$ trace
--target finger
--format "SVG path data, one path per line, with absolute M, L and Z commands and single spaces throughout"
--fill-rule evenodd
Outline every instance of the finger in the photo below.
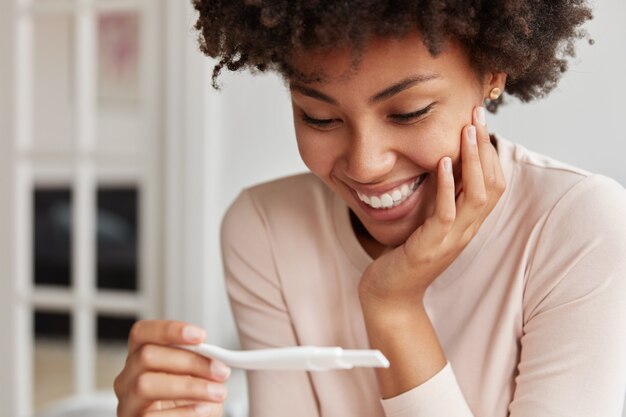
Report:
M 463 189 L 457 201 L 457 219 L 455 223 L 455 227 L 459 235 L 463 235 L 470 225 L 474 223 L 483 210 L 485 205 L 488 201 L 484 183 L 484 178 L 477 143 L 476 130 L 475 126 L 471 125 L 464 128 L 461 150 L 462 163 L 461 161 Z
M 475 108 L 473 116 L 473 122 L 477 129 L 478 144 L 481 160 L 487 193 L 489 197 L 489 201 L 483 213 L 483 219 L 486 218 L 496 204 L 505 189 L 505 183 L 504 176 L 498 153 L 495 147 L 492 143 L 486 123 L 486 113 L 484 107 L 480 106 Z
M 168 410 L 158 411 L 154 411 L 144 414 L 144 417 L 218 417 L 222 415 L 221 410 L 223 406 L 221 404 L 209 403 L 198 403 L 194 405 L 189 405 Z
M 424 224 L 422 242 L 429 245 L 438 245 L 443 241 L 454 223 L 456 215 L 455 186 L 452 170 L 452 163 L 450 157 L 444 157 L 439 162 L 437 176 L 437 192 L 434 211 L 432 216 Z
M 202 401 L 222 402 L 226 399 L 227 391 L 225 385 L 212 381 L 208 381 L 204 379 L 187 376 L 175 375 L 157 372 L 147 372 L 142 374 L 136 379 L 135 386 L 135 394 L 142 398 L 150 401 L 165 400 L 179 400 Z
M 177 401 L 181 400 L 203 402 L 216 402 L 221 403 L 226 399 L 227 393 L 227 389 L 223 384 L 192 377 L 153 372 L 148 372 L 140 375 L 135 380 L 132 388 L 122 402 L 124 409 L 128 411 L 128 415 L 136 415 L 140 410 L 144 410 L 148 405 L 156 401 Z
M 486 119 L 484 107 L 479 106 L 474 109 L 473 116 L 473 124 L 476 128 L 478 150 L 484 177 L 485 187 L 487 194 L 491 194 L 495 190 L 496 182 L 496 173 L 493 159 L 498 157 L 491 142 L 490 136 L 486 124 Z
M 227 380 L 231 372 L 230 368 L 219 361 L 207 358 L 193 352 L 178 348 L 151 344 L 144 344 L 129 356 L 128 363 L 129 373 L 132 375 L 138 375 L 143 372 L 148 371 L 164 372 L 169 374 L 188 375 L 218 382 L 223 382 Z
M 156 320 L 143 320 L 135 323 L 130 332 L 128 349 L 130 354 L 141 346 L 148 343 L 164 345 L 179 344 L 197 344 L 202 342 L 206 337 L 206 332 L 202 329 L 184 322 Z

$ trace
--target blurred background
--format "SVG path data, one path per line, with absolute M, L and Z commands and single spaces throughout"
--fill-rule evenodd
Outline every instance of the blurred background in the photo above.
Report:
M 136 319 L 159 318 L 187 320 L 208 329 L 209 342 L 236 349 L 237 341 L 223 286 L 218 236 L 221 215 L 244 186 L 304 170 L 293 137 L 289 98 L 284 84 L 275 75 L 223 74 L 221 93 L 210 88 L 212 62 L 197 51 L 194 14 L 187 0 L 0 0 L 0 295 L 0 328 L 4 336 L 0 348 L 0 417 L 62 416 L 112 416 L 116 412 L 111 383 L 124 364 L 128 331 Z M 596 0 L 594 21 L 587 26 L 596 44 L 579 43 L 579 53 L 557 90 L 547 99 L 526 106 L 512 100 L 489 120 L 490 129 L 531 149 L 594 172 L 605 174 L 626 185 L 626 129 L 620 124 L 626 120 L 626 3 L 622 0 Z M 235 373 L 227 406 L 230 416 L 246 416 L 244 375 Z

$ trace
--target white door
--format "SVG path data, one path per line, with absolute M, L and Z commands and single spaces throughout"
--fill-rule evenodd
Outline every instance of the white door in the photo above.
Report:
M 136 318 L 160 316 L 160 292 L 163 264 L 161 260 L 162 153 L 160 44 L 162 37 L 159 25 L 162 2 L 147 0 L 1 0 L 0 59 L 0 203 L 1 327 L 5 336 L 0 357 L 0 415 L 26 417 L 63 398 L 111 388 L 113 378 L 124 362 L 126 333 Z

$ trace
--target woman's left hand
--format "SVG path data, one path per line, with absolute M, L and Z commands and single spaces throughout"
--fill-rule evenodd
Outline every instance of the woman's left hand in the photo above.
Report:
M 462 188 L 457 197 L 450 157 L 444 157 L 439 161 L 437 194 L 434 212 L 403 244 L 385 253 L 369 265 L 361 278 L 360 287 L 361 300 L 394 307 L 400 307 L 405 304 L 414 305 L 416 300 L 421 300 L 427 288 L 456 258 L 476 234 L 485 219 L 496 205 L 505 188 L 505 181 L 496 150 L 492 144 L 485 124 L 484 109 L 475 108 L 473 114 L 473 124 L 465 126 L 462 132 L 461 159 Z

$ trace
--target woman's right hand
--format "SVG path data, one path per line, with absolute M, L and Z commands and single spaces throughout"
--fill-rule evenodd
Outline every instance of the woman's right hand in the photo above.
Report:
M 206 336 L 205 331 L 195 326 L 186 323 L 173 321 L 148 320 L 137 322 L 130 331 L 127 360 L 124 367 L 113 383 L 118 402 L 117 417 L 221 417 L 223 413 L 223 403 L 227 395 L 224 383 L 230 375 L 230 368 L 216 360 L 208 359 L 198 354 L 174 347 L 175 345 L 196 344 L 203 342 Z

